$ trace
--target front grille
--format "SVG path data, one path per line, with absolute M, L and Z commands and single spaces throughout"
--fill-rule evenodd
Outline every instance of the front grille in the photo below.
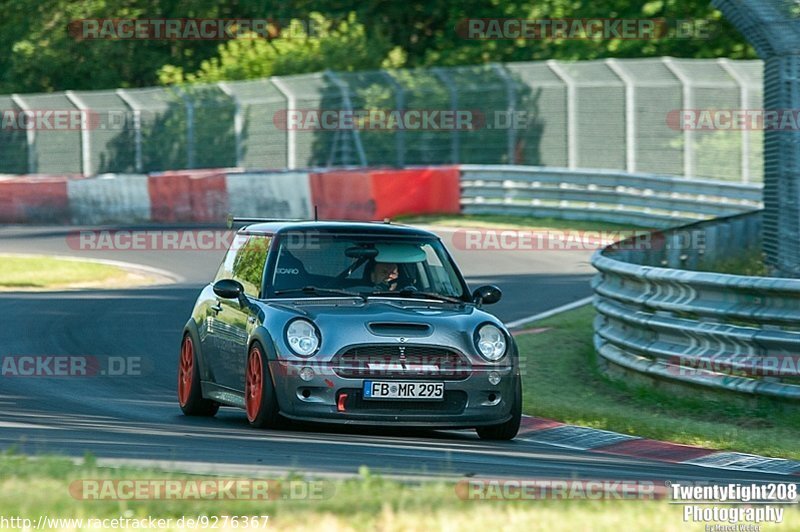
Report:
M 334 371 L 343 378 L 380 378 L 430 380 L 463 380 L 471 374 L 471 365 L 464 355 L 454 350 L 440 347 L 409 345 L 363 345 L 350 348 L 336 357 Z
M 377 414 L 393 415 L 420 414 L 460 414 L 464 411 L 467 401 L 467 393 L 460 390 L 445 390 L 443 399 L 434 401 L 410 400 L 364 400 L 361 389 L 341 389 L 338 395 L 347 394 L 345 405 L 345 412 L 367 412 Z

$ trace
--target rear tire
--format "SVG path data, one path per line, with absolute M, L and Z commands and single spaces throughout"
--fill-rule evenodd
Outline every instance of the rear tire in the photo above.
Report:
M 191 416 L 213 417 L 217 412 L 220 405 L 213 401 L 202 398 L 197 355 L 194 347 L 194 343 L 190 334 L 186 333 L 182 341 L 178 369 L 178 401 L 184 415 Z
M 518 433 L 521 421 L 522 394 L 521 387 L 521 379 L 517 376 L 516 382 L 514 402 L 511 409 L 511 418 L 505 422 L 500 424 L 480 427 L 476 427 L 476 432 L 481 439 L 488 440 L 512 440 Z
M 280 428 L 284 424 L 279 412 L 275 390 L 264 354 L 263 348 L 259 342 L 254 342 L 250 349 L 245 374 L 245 408 L 250 425 L 259 428 Z

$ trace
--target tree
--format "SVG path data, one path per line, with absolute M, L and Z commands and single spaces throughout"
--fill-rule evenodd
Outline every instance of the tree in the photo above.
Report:
M 354 14 L 350 14 L 345 20 L 335 22 L 318 13 L 311 13 L 307 21 L 294 19 L 284 28 L 275 28 L 276 38 L 269 40 L 250 34 L 219 46 L 217 56 L 204 61 L 195 73 L 185 73 L 183 68 L 177 65 L 166 65 L 159 70 L 159 81 L 164 84 L 178 83 L 213 82 L 225 80 L 239 80 L 320 71 L 330 68 L 340 71 L 348 71 L 401 66 L 405 58 L 398 48 L 390 51 L 390 44 L 384 39 L 368 39 L 364 25 L 357 22 Z

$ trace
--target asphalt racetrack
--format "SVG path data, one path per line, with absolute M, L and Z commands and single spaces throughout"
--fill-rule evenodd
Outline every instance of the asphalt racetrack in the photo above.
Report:
M 126 290 L 97 290 L 49 293 L 1 292 L 0 355 L 85 355 L 95 357 L 139 357 L 141 375 L 69 377 L 0 377 L 0 449 L 16 446 L 21 452 L 60 454 L 79 457 L 89 451 L 99 458 L 119 461 L 152 461 L 184 470 L 211 471 L 239 471 L 257 474 L 300 472 L 321 476 L 355 475 L 361 465 L 390 476 L 560 478 L 623 480 L 786 480 L 783 476 L 662 463 L 557 447 L 525 440 L 524 435 L 511 442 L 481 442 L 473 431 L 402 431 L 294 425 L 284 432 L 249 428 L 243 411 L 223 407 L 214 419 L 184 418 L 176 402 L 177 359 L 181 333 L 201 286 L 211 281 L 225 251 L 84 251 L 67 244 L 74 227 L 0 228 L 0 253 L 34 253 L 110 259 L 141 264 L 171 272 L 178 281 L 174 284 Z M 504 321 L 517 320 L 591 295 L 589 251 L 465 251 L 450 247 L 452 232 L 443 232 L 443 238 L 473 287 L 492 282 L 504 289 L 504 301 L 491 308 Z

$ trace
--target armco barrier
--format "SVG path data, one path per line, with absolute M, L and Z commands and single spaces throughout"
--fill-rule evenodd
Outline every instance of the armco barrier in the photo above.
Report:
M 743 251 L 760 249 L 761 211 L 697 223 L 666 231 L 659 250 L 634 240 L 596 252 L 591 261 L 598 272 L 593 282 L 597 315 L 594 327 L 594 344 L 604 368 L 643 374 L 658 380 L 783 399 L 800 401 L 800 280 L 723 274 L 674 268 L 691 263 L 700 266 L 735 257 Z
M 662 228 L 706 218 L 735 214 L 753 210 L 761 207 L 761 186 L 645 174 L 633 174 L 609 170 L 579 170 L 560 168 L 501 165 L 461 165 L 462 209 L 466 214 L 510 214 L 630 224 L 651 228 Z
M 93 178 L 64 180 L 68 194 L 69 219 L 74 223 L 183 222 L 220 222 L 228 211 L 241 216 L 310 218 L 316 205 L 321 219 L 373 220 L 405 214 L 455 213 L 461 209 L 467 213 L 491 213 L 545 216 L 615 222 L 650 227 L 664 227 L 699 218 L 732 214 L 759 207 L 760 190 L 758 186 L 599 170 L 572 171 L 558 168 L 466 165 L 461 167 L 430 167 L 395 169 L 357 169 L 310 173 L 302 172 L 243 172 L 237 169 L 175 171 L 145 175 L 105 175 Z M 8 205 L 4 220 L 26 222 L 63 220 L 64 208 L 44 209 L 36 207 L 44 202 L 24 186 L 47 190 L 47 186 L 33 178 L 16 178 L 15 183 L 22 183 L 0 199 Z

